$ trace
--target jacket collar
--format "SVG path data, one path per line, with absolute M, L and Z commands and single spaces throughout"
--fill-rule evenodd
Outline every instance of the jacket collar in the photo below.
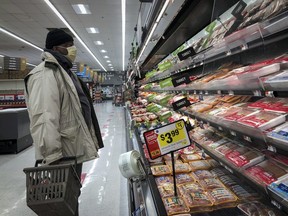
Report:
M 70 70 L 73 66 L 73 65 L 65 56 L 58 52 L 56 52 L 50 49 L 44 49 L 44 51 L 42 55 L 42 59 L 45 59 L 43 60 L 48 61 L 56 63 L 58 62 L 64 69 L 69 74 L 71 73 Z

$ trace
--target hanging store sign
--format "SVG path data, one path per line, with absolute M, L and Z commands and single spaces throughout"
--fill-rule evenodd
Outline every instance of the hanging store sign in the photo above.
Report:
M 192 48 L 194 47 L 189 47 L 189 48 L 183 51 L 178 53 L 178 57 L 180 61 L 181 59 L 181 61 L 186 59 L 190 57 L 195 55 L 196 53 L 194 49 Z
M 244 1 L 241 0 L 236 6 L 231 13 L 234 17 L 239 18 L 243 17 L 242 16 L 242 13 L 245 8 L 247 5 Z
M 189 100 L 186 99 L 188 98 L 184 98 L 180 100 L 173 103 L 172 102 L 172 106 L 174 110 L 174 111 L 178 110 L 184 107 L 190 106 L 191 104 Z
M 20 70 L 21 60 L 20 58 L 10 57 L 6 57 L 5 55 L 4 60 L 4 70 Z
M 144 135 L 145 140 L 149 154 L 151 159 L 155 159 L 164 155 L 186 147 L 190 145 L 190 141 L 188 133 L 185 126 L 185 121 L 182 119 L 177 121 L 158 128 L 145 132 Z
M 179 77 L 172 80 L 173 86 L 176 87 L 183 84 L 187 84 L 191 82 L 189 78 L 189 75 L 184 75 L 186 76 Z

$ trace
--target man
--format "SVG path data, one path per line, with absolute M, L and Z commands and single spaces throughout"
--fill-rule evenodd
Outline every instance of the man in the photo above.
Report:
M 26 101 L 30 119 L 30 128 L 35 147 L 35 153 L 36 159 L 43 159 L 43 164 L 46 165 L 58 163 L 59 160 L 64 157 L 76 156 L 78 162 L 76 169 L 80 178 L 82 167 L 82 163 L 86 161 L 98 158 L 98 149 L 103 147 L 103 143 L 98 123 L 93 106 L 89 91 L 84 83 L 74 74 L 70 70 L 75 59 L 77 51 L 74 45 L 73 37 L 60 29 L 56 29 L 49 32 L 46 39 L 46 47 L 42 55 L 43 62 L 33 69 L 25 78 L 26 93 Z

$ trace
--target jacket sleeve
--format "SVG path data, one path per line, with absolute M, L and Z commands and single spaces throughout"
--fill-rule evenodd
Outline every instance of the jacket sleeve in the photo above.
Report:
M 35 147 L 39 149 L 35 150 L 43 157 L 43 164 L 49 164 L 61 158 L 62 156 L 62 151 L 60 131 L 60 96 L 56 78 L 52 69 L 44 67 L 44 71 L 36 73 L 30 76 L 27 82 L 28 102 L 28 107 L 30 118 L 30 125 L 31 133 L 34 143 Z

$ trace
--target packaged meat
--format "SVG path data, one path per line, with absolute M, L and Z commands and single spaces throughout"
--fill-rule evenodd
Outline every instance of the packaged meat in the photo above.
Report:
M 272 191 L 277 194 L 283 199 L 288 200 L 288 175 L 284 175 L 283 177 L 279 178 L 280 179 L 272 183 L 268 186 L 269 190 Z
M 173 215 L 183 213 L 188 213 L 190 209 L 187 206 L 183 199 L 184 198 L 178 197 L 167 197 L 169 198 L 164 198 L 163 201 L 166 211 L 168 215 Z
M 247 109 L 243 108 L 238 111 L 232 114 L 225 115 L 223 116 L 225 120 L 233 121 L 237 121 L 239 119 L 249 115 L 253 114 L 257 112 L 257 110 L 253 109 L 245 108 Z
M 271 98 L 267 97 L 250 104 L 249 103 L 249 107 L 258 108 L 264 109 L 269 111 L 284 112 L 284 113 L 288 112 L 288 99 L 286 98 Z
M 191 168 L 192 171 L 201 170 L 207 170 L 211 168 L 210 164 L 204 160 L 199 160 L 197 161 L 193 161 L 189 162 L 189 164 Z
M 184 183 L 186 184 L 177 185 L 179 191 L 182 196 L 185 194 L 187 194 L 195 192 L 204 192 L 204 188 L 200 185 L 197 183 Z
M 198 160 L 202 159 L 201 158 L 198 154 L 183 154 L 179 157 L 184 161 L 182 162 L 188 162 Z
M 230 174 L 228 170 L 222 167 L 216 167 L 218 168 L 214 168 L 209 171 L 216 177 L 225 176 L 223 175 L 228 175 Z
M 238 167 L 244 167 L 244 168 L 248 165 L 253 165 L 260 162 L 264 160 L 264 156 L 262 153 L 251 150 L 249 148 L 245 147 L 239 147 L 226 154 L 225 153 L 225 157 L 235 165 Z
M 219 179 L 215 178 L 205 178 L 207 179 L 203 179 L 199 181 L 199 183 L 205 190 L 209 190 L 217 188 L 223 188 L 225 187 Z
M 158 176 L 160 177 L 155 177 L 155 181 L 158 187 L 159 186 L 163 186 L 169 184 L 173 184 L 173 177 L 171 176 Z
M 225 176 L 220 176 L 219 178 L 222 183 L 227 187 L 230 188 L 232 186 L 239 184 L 239 180 L 233 175 L 223 175 Z
M 172 154 L 167 154 L 163 156 L 163 157 L 165 161 L 169 161 L 170 160 L 171 161 L 172 160 L 171 155 Z M 176 161 L 178 159 L 179 155 L 179 153 L 175 152 L 174 153 L 174 161 Z
M 246 169 L 245 172 L 251 178 L 255 180 L 258 184 L 263 185 L 263 186 L 268 185 L 276 181 L 281 177 L 287 174 L 287 171 L 279 165 L 274 162 L 267 160 L 264 161 L 256 165 Z
M 194 213 L 195 211 L 195 207 L 202 207 L 200 208 L 206 207 L 210 207 L 214 204 L 213 203 L 211 199 L 211 198 L 207 192 L 201 191 L 196 191 L 198 192 L 185 193 L 183 196 L 183 197 L 189 208 L 194 209 Z
M 287 115 L 278 113 L 263 111 L 259 111 L 256 113 L 240 119 L 239 118 L 238 122 L 247 126 L 258 128 L 262 130 L 265 130 L 269 128 L 273 127 L 282 123 L 285 122 L 285 116 Z
M 214 149 L 222 145 L 223 144 L 224 144 L 230 141 L 226 138 L 222 138 L 224 139 L 221 139 L 208 145 L 209 148 Z
M 248 186 L 234 185 L 228 188 L 237 196 L 240 201 L 246 201 L 250 200 L 250 201 L 258 199 L 262 198 L 261 197 L 258 193 L 249 187 Z
M 194 112 L 198 112 L 200 113 L 211 109 L 213 106 L 208 104 L 201 103 L 197 103 L 195 104 L 194 104 L 190 106 L 187 108 L 189 112 L 190 111 Z
M 216 160 L 212 159 L 207 159 L 206 161 L 210 164 L 211 168 L 215 168 L 221 166 Z
M 187 173 L 191 171 L 191 168 L 188 163 L 181 163 L 179 164 L 175 164 L 175 173 Z M 169 165 L 169 167 L 172 174 L 172 165 Z
M 158 165 L 154 166 L 151 166 L 151 170 L 153 175 L 156 176 L 170 175 L 171 174 L 171 170 L 170 170 L 168 165 Z
M 193 145 L 192 147 L 192 145 L 190 146 L 189 146 L 183 149 L 182 149 L 178 151 L 182 151 L 182 154 L 185 154 L 190 155 L 188 154 L 193 154 L 200 149 L 197 148 L 197 147 Z
M 277 162 L 278 163 L 285 165 L 283 166 L 288 166 L 288 156 L 282 155 L 278 153 L 267 150 L 262 152 L 263 153 L 264 153 L 266 157 Z
M 248 216 L 283 216 L 286 214 L 284 214 L 275 208 L 273 208 L 269 206 L 267 206 L 260 202 L 256 201 L 252 202 L 250 202 L 239 204 L 237 207 L 244 213 Z
M 237 205 L 237 197 L 229 190 L 225 188 L 214 188 L 216 189 L 209 190 L 209 194 L 211 195 L 214 205 L 218 207 L 232 207 Z M 227 204 L 228 202 L 228 205 L 224 205 L 222 204 Z M 217 205 L 221 205 L 222 206 L 217 206 Z
M 288 143 L 288 122 L 285 123 L 277 127 L 272 131 L 267 134 L 268 137 L 282 141 Z
M 226 143 L 222 145 L 221 145 L 215 149 L 216 152 L 224 156 L 238 147 L 239 147 L 239 146 L 233 143 L 229 142 L 227 143 Z
M 193 174 L 194 175 L 196 180 L 201 180 L 207 178 L 212 178 L 214 177 L 212 173 L 210 171 L 206 170 L 196 170 L 198 171 L 194 171 Z
M 164 162 L 166 163 L 164 164 L 172 166 L 172 161 L 170 160 L 168 160 Z M 175 164 L 182 164 L 183 163 L 182 160 L 177 159 L 175 162 L 174 160 Z
M 191 173 L 184 173 L 180 174 L 176 174 L 176 183 L 179 184 L 190 183 L 195 182 L 195 180 Z
M 222 112 L 217 113 L 215 116 L 223 118 L 226 116 L 232 115 L 240 111 L 240 110 L 243 108 L 234 106 L 232 107 L 231 107 L 222 111 Z
M 165 198 L 174 196 L 175 192 L 174 191 L 174 185 L 172 184 L 167 184 L 163 186 L 158 186 L 158 188 L 160 195 L 162 199 Z

